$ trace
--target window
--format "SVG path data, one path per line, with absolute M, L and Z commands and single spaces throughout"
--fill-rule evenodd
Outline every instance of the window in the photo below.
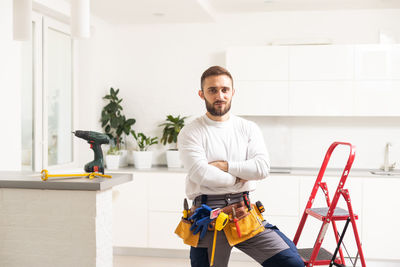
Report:
M 74 100 L 73 83 L 74 43 L 70 35 L 68 26 L 50 18 L 35 14 L 32 23 L 33 32 L 31 42 L 27 42 L 22 45 L 23 84 L 21 97 L 22 149 L 21 163 L 24 169 L 39 171 L 45 168 L 62 168 L 74 166 L 76 159 L 72 132 L 74 128 Z

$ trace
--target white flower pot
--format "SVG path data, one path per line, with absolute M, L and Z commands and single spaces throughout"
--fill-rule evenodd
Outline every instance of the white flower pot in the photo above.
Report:
M 128 165 L 134 165 L 133 156 L 133 152 L 135 151 L 131 150 L 128 150 L 128 154 L 127 159 L 128 157 L 127 161 L 128 159 Z
M 121 155 L 120 156 L 119 163 L 119 167 L 124 167 L 128 166 L 128 151 L 126 150 L 120 150 Z
M 106 155 L 106 168 L 111 170 L 115 169 L 118 169 L 119 167 L 120 155 Z
M 151 168 L 152 164 L 152 151 L 133 151 L 133 161 L 136 169 L 147 169 Z
M 178 150 L 167 150 L 166 152 L 167 164 L 168 168 L 182 168 L 182 164 L 180 159 L 179 152 Z

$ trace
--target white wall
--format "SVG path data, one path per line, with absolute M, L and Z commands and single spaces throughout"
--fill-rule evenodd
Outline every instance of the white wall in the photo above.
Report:
M 203 104 L 197 96 L 200 75 L 205 68 L 213 64 L 225 65 L 225 49 L 230 46 L 265 45 L 276 39 L 297 38 L 330 38 L 335 44 L 356 43 L 379 43 L 379 30 L 390 32 L 400 41 L 400 10 L 355 10 L 347 11 L 281 12 L 242 15 L 223 16 L 217 23 L 198 24 L 130 25 L 111 25 L 92 16 L 94 31 L 90 40 L 79 41 L 79 86 L 78 90 L 79 102 L 79 129 L 100 130 L 100 113 L 104 103 L 101 97 L 105 95 L 111 85 L 120 88 L 126 115 L 137 119 L 135 130 L 160 136 L 161 130 L 157 125 L 169 114 L 192 115 L 192 119 L 204 112 Z M 3 151 L 9 151 L 0 158 L 0 169 L 20 169 L 20 97 L 19 93 L 20 73 L 20 44 L 12 40 L 12 0 L 7 0 L 0 3 L 0 57 L 0 73 L 3 96 L 0 109 L 4 115 L 0 119 L 3 127 L 0 136 L 3 141 Z M 320 136 L 330 136 L 324 121 L 310 121 L 306 118 L 301 119 L 269 118 L 251 118 L 259 122 L 267 140 L 271 135 L 280 136 L 281 127 L 291 128 L 291 134 L 283 136 L 293 144 L 288 148 L 290 164 L 312 166 L 316 164 L 316 159 L 304 162 L 303 152 L 293 140 L 300 140 L 304 134 L 309 135 L 316 131 L 320 131 Z M 361 120 L 361 127 L 339 118 L 333 120 L 334 124 L 347 130 L 350 134 L 365 130 L 375 129 L 378 136 L 385 130 L 388 136 L 383 136 L 373 145 L 376 149 L 367 154 L 371 157 L 356 162 L 361 167 L 380 167 L 383 145 L 386 139 L 395 139 L 397 130 L 379 123 L 379 120 Z M 79 142 L 79 161 L 81 165 L 92 159 L 92 153 L 84 142 Z M 280 149 L 271 142 L 269 148 L 276 165 L 285 165 L 282 154 L 275 154 Z M 323 141 L 308 148 L 310 155 L 321 155 L 320 149 L 327 141 L 322 137 Z M 153 148 L 157 151 L 154 163 L 165 163 L 162 145 Z M 359 140 L 358 134 L 350 135 L 356 144 Z M 46 5 L 46 0 L 38 2 Z M 378 126 L 372 126 L 371 122 Z M 304 129 L 298 131 L 292 129 Z
M 13 41 L 12 30 L 12 0 L 2 0 L 0 3 L 0 81 L 0 90 L 1 94 L 0 101 L 0 123 L 1 127 L 0 134 L 1 145 L 0 162 L 0 170 L 19 170 L 21 167 L 21 121 L 20 111 L 21 103 L 20 95 L 21 73 L 21 47 L 19 42 Z
M 0 101 L 0 122 L 2 126 L 0 133 L 0 139 L 3 140 L 2 145 L 2 152 L 0 158 L 0 170 L 21 170 L 21 101 L 20 92 L 22 68 L 21 63 L 21 43 L 17 41 L 13 41 L 12 30 L 12 0 L 2 0 L 0 4 L 0 77 L 1 85 L 0 89 L 2 94 Z M 106 23 L 92 16 L 91 21 L 93 25 L 100 25 L 97 27 L 92 28 L 92 39 L 86 40 L 78 41 L 78 47 L 79 59 L 76 64 L 79 68 L 78 77 L 79 106 L 85 106 L 82 113 L 78 109 L 78 122 L 79 128 L 84 129 L 101 130 L 98 121 L 101 108 L 98 103 L 108 87 L 107 81 L 115 80 L 110 69 L 115 69 L 115 64 L 111 62 L 114 57 L 112 53 L 113 50 L 112 45 L 113 41 L 112 30 L 108 30 Z M 35 10 L 39 9 L 47 14 L 61 16 L 63 20 L 69 16 L 69 3 L 62 0 L 35 0 L 34 3 Z M 84 158 L 84 162 L 93 156 L 86 142 L 78 142 L 79 156 Z M 103 88 L 104 92 L 98 89 Z
M 262 128 L 266 144 L 269 149 L 271 156 L 272 165 L 284 167 L 288 166 L 299 167 L 310 167 L 319 168 L 321 165 L 327 150 L 331 143 L 338 141 L 342 141 L 349 142 L 356 146 L 356 156 L 353 167 L 366 169 L 379 168 L 383 165 L 384 155 L 384 150 L 386 142 L 391 142 L 393 146 L 390 149 L 391 153 L 389 158 L 390 164 L 397 160 L 397 168 L 399 167 L 400 161 L 400 118 L 383 118 L 327 117 L 245 117 L 254 121 Z M 348 147 L 337 147 L 333 153 L 328 167 L 337 168 L 344 168 L 349 155 Z
M 116 79 L 116 75 L 121 68 L 117 64 L 115 37 L 113 33 L 114 29 L 101 19 L 91 16 L 91 38 L 86 40 L 78 40 L 78 50 L 78 99 L 78 129 L 83 130 L 102 131 L 100 121 L 101 110 L 104 104 L 102 97 L 108 92 L 110 87 Z M 78 147 L 79 153 L 78 157 L 79 167 L 92 160 L 93 160 L 93 153 L 90 149 L 88 143 L 80 139 L 78 143 Z
M 334 44 L 357 44 L 378 43 L 380 29 L 392 33 L 400 42 L 400 10 L 353 10 L 347 11 L 279 12 L 248 15 L 235 15 L 221 17 L 217 23 L 199 24 L 163 24 L 114 26 L 113 45 L 106 53 L 112 53 L 115 66 L 108 75 L 114 78 L 109 80 L 114 86 L 121 89 L 121 95 L 124 99 L 123 104 L 127 116 L 136 118 L 135 130 L 160 136 L 162 131 L 157 125 L 169 114 L 193 115 L 192 119 L 204 112 L 203 104 L 197 95 L 201 73 L 210 65 L 225 65 L 225 49 L 230 46 L 265 45 L 277 39 L 297 39 L 330 38 Z M 322 156 L 332 140 L 347 138 L 356 144 L 362 143 L 354 166 L 362 168 L 378 168 L 383 159 L 383 147 L 385 142 L 396 138 L 399 129 L 392 125 L 396 120 L 382 122 L 378 119 L 355 119 L 355 125 L 351 119 L 333 118 L 320 119 L 296 118 L 249 118 L 257 121 L 263 130 L 275 166 L 304 166 L 319 167 Z M 160 145 L 152 148 L 157 151 L 154 163 L 165 163 L 163 152 L 165 148 Z M 370 139 L 360 136 L 363 131 L 374 134 L 375 138 L 370 145 Z M 104 65 L 103 57 L 93 58 L 93 65 Z M 98 96 L 93 103 L 98 110 L 103 103 Z M 282 155 L 280 140 L 289 142 Z M 92 89 L 104 93 L 104 84 L 100 84 Z M 92 121 L 98 121 L 100 113 L 95 111 Z M 83 106 L 84 114 L 94 114 Z M 312 142 L 317 134 L 319 142 Z M 98 77 L 105 73 L 100 72 Z M 380 134 L 385 131 L 385 135 Z

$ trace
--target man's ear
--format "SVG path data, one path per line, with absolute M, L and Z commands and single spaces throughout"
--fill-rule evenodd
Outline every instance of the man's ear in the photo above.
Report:
M 235 90 L 236 89 L 232 88 L 232 96 L 236 95 L 235 94 Z
M 200 97 L 200 98 L 204 100 L 204 94 L 203 90 L 199 90 L 198 93 L 198 94 Z

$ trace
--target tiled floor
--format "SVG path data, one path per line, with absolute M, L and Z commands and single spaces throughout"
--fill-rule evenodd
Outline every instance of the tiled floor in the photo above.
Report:
M 132 256 L 124 256 L 114 255 L 114 267 L 190 267 L 189 259 L 175 258 L 146 257 Z M 229 263 L 229 267 L 255 267 L 255 266 L 259 267 L 260 265 L 255 262 L 232 261 Z
M 190 263 L 188 259 L 178 258 L 172 258 L 150 257 L 130 256 L 126 256 L 114 255 L 114 267 L 190 267 Z M 367 262 L 368 267 L 400 267 L 400 262 L 376 261 Z M 251 267 L 260 266 L 256 262 L 244 261 L 234 261 L 230 260 L 229 267 Z M 360 266 L 359 262 L 356 266 Z

